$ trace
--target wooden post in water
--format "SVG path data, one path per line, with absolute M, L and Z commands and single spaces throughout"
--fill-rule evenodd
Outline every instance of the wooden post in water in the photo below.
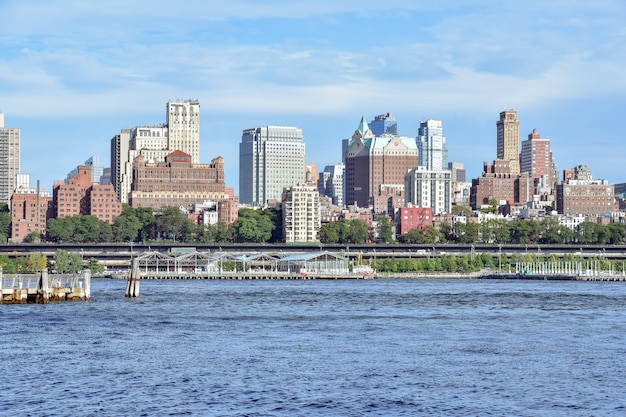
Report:
M 38 288 L 36 300 L 37 303 L 42 303 L 46 304 L 49 300 L 49 278 L 47 269 L 43 269 L 41 272 L 37 287 Z
M 128 279 L 126 288 L 126 292 L 125 296 L 130 298 L 134 298 L 139 297 L 140 284 L 139 273 L 138 267 L 134 260 L 131 264 L 131 270 Z

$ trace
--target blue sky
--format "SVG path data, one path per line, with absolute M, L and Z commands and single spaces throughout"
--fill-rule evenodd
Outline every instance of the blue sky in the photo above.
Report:
M 165 103 L 171 99 L 200 99 L 201 109 L 201 163 L 220 155 L 225 158 L 227 184 L 238 188 L 238 147 L 243 129 L 267 125 L 297 126 L 303 129 L 308 161 L 319 168 L 341 161 L 341 140 L 352 135 L 362 115 L 371 121 L 375 115 L 390 112 L 397 118 L 399 134 L 415 137 L 421 119 L 442 119 L 451 161 L 464 162 L 470 178 L 480 176 L 484 160 L 491 161 L 496 157 L 496 121 L 501 110 L 516 109 L 521 123 L 521 141 L 535 128 L 552 142 L 552 150 L 559 170 L 587 163 L 595 177 L 626 183 L 623 167 L 626 160 L 626 2 L 615 0 L 488 1 L 484 0 L 434 2 L 413 0 L 271 1 L 246 0 L 173 2 L 157 0 L 90 2 L 74 0 L 0 0 L 0 111 L 5 114 L 5 126 L 21 128 L 21 169 L 47 188 L 92 155 L 98 155 L 103 165 L 109 165 L 110 139 L 124 127 L 165 123 Z

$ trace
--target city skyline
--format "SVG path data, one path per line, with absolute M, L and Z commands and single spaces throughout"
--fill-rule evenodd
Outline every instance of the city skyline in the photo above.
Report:
M 181 98 L 200 100 L 200 163 L 222 155 L 226 168 L 226 185 L 239 186 L 238 147 L 243 129 L 269 125 L 294 126 L 302 129 L 307 149 L 306 161 L 320 168 L 341 162 L 341 140 L 350 137 L 362 116 L 371 121 L 376 115 L 391 113 L 398 122 L 398 134 L 415 138 L 421 121 L 432 118 L 443 122 L 450 160 L 464 163 L 468 179 L 480 176 L 483 162 L 496 159 L 496 122 L 501 111 L 515 108 L 520 124 L 520 141 L 536 128 L 552 141 L 552 151 L 559 170 L 583 164 L 590 166 L 595 176 L 613 183 L 625 181 L 620 170 L 626 148 L 620 112 L 626 97 L 626 79 L 623 75 L 626 45 L 621 16 L 626 15 L 626 5 L 616 1 L 586 4 L 527 2 L 503 6 L 486 2 L 451 1 L 442 6 L 409 1 L 369 2 L 307 2 L 291 5 L 280 2 L 235 1 L 216 8 L 209 2 L 185 3 L 187 7 L 173 10 L 162 1 L 76 5 L 60 0 L 43 3 L 8 1 L 0 5 L 0 12 L 6 19 L 0 31 L 3 61 L 0 67 L 0 110 L 5 116 L 5 126 L 21 130 L 21 170 L 51 192 L 52 184 L 91 155 L 98 155 L 103 165 L 109 166 L 109 140 L 122 129 L 163 123 L 163 103 Z

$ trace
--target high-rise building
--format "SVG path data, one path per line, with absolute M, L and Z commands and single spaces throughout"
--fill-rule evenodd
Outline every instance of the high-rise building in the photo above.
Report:
M 500 118 L 497 122 L 497 159 L 511 161 L 511 174 L 518 174 L 520 171 L 519 160 L 520 156 L 519 141 L 519 128 L 520 122 L 516 119 L 516 110 L 505 110 L 500 113 Z
M 0 112 L 0 203 L 10 204 L 11 196 L 16 189 L 17 181 L 17 176 L 20 171 L 20 128 L 8 128 L 4 126 L 4 114 Z
M 200 109 L 200 105 L 198 100 L 178 100 L 176 101 L 167 101 L 167 109 L 168 145 L 169 151 L 180 150 L 192 156 L 192 163 L 198 164 L 200 156 L 199 143 L 200 121 L 199 117 Z
M 320 205 L 319 193 L 314 185 L 295 185 L 290 187 L 285 188 L 282 195 L 283 235 L 285 243 L 298 243 L 319 242 L 318 232 L 321 226 Z
M 104 167 L 99 164 L 99 157 L 96 155 L 90 157 L 85 161 L 84 165 L 90 165 L 92 168 L 92 183 L 101 183 L 101 178 L 104 173 Z M 66 178 L 65 182 L 67 183 L 69 180 L 70 174 L 77 174 L 77 168 L 69 172 Z
M 317 184 L 320 195 L 326 196 L 331 198 L 333 204 L 337 206 L 343 206 L 343 189 L 345 166 L 341 162 L 340 164 L 328 165 L 324 168 L 324 171 L 320 173 Z
M 448 169 L 448 150 L 446 144 L 446 139 L 443 133 L 442 122 L 438 120 L 429 119 L 421 122 L 416 140 L 419 153 L 419 165 L 425 167 L 429 170 L 444 170 Z
M 369 123 L 369 127 L 375 136 L 381 136 L 385 134 L 397 135 L 397 121 L 390 112 L 385 114 L 378 115 Z
M 111 165 L 111 183 L 114 187 L 119 202 L 128 203 L 128 197 L 131 190 L 132 176 L 132 162 L 129 158 L 130 140 L 130 129 L 122 129 L 120 133 L 115 135 L 111 140 L 110 149 L 111 153 L 110 157 Z
M 244 129 L 239 149 L 239 190 L 241 203 L 259 206 L 267 204 L 268 200 L 279 202 L 282 197 L 283 189 L 302 183 L 305 179 L 305 146 L 301 129 L 294 127 L 272 126 Z
M 128 204 L 132 181 L 132 163 L 138 155 L 142 155 L 149 162 L 164 162 L 167 155 L 176 150 L 180 150 L 192 157 L 192 163 L 199 164 L 199 113 L 200 105 L 197 100 L 177 101 L 168 101 L 166 108 L 166 124 L 151 126 L 137 126 L 130 129 L 123 129 L 111 139 L 111 182 L 114 186 L 119 201 Z
M 550 139 L 542 138 L 537 129 L 533 129 L 532 133 L 528 135 L 528 139 L 522 142 L 521 151 L 521 172 L 525 172 L 529 174 L 530 178 L 534 180 L 538 190 L 540 184 L 546 184 L 551 191 L 554 188 L 557 180 L 556 175 L 556 167 L 553 160 L 550 144 Z M 537 189 L 534 194 L 540 194 Z
M 101 178 L 104 173 L 104 168 L 99 162 L 99 158 L 97 155 L 93 155 L 85 161 L 85 165 L 91 165 L 92 167 L 92 181 L 95 183 L 101 183 Z
M 356 205 L 362 207 L 367 207 L 371 206 L 376 213 L 389 213 L 389 199 L 394 200 L 392 207 L 401 207 L 403 203 L 404 179 L 406 172 L 418 165 L 418 150 L 414 139 L 402 136 L 386 135 L 375 137 L 363 117 L 357 129 L 350 140 L 346 153 L 345 174 L 345 205 Z
M 447 169 L 451 171 L 452 171 L 452 180 L 461 183 L 466 182 L 466 171 L 462 162 L 448 162 L 448 166 Z
M 452 172 L 449 170 L 443 170 L 439 169 L 431 170 L 423 166 L 419 166 L 407 172 L 405 179 L 405 206 L 426 207 L 431 208 L 433 214 L 451 213 L 452 204 L 452 191 L 451 182 Z

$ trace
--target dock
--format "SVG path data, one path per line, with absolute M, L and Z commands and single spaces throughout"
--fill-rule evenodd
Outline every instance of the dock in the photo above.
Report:
M 317 273 L 300 273 L 276 271 L 246 271 L 236 272 L 232 271 L 216 272 L 200 272 L 196 273 L 164 272 L 151 271 L 139 273 L 140 279 L 145 280 L 245 280 L 332 280 L 355 279 L 373 279 L 376 275 L 362 274 L 339 274 Z
M 0 290 L 1 298 L 0 303 L 5 304 L 19 304 L 36 303 L 45 304 L 50 302 L 69 301 L 86 301 L 90 299 L 91 274 L 91 270 L 84 270 L 82 275 L 66 274 L 49 274 L 47 270 L 43 270 L 35 274 L 4 274 L 0 267 Z

